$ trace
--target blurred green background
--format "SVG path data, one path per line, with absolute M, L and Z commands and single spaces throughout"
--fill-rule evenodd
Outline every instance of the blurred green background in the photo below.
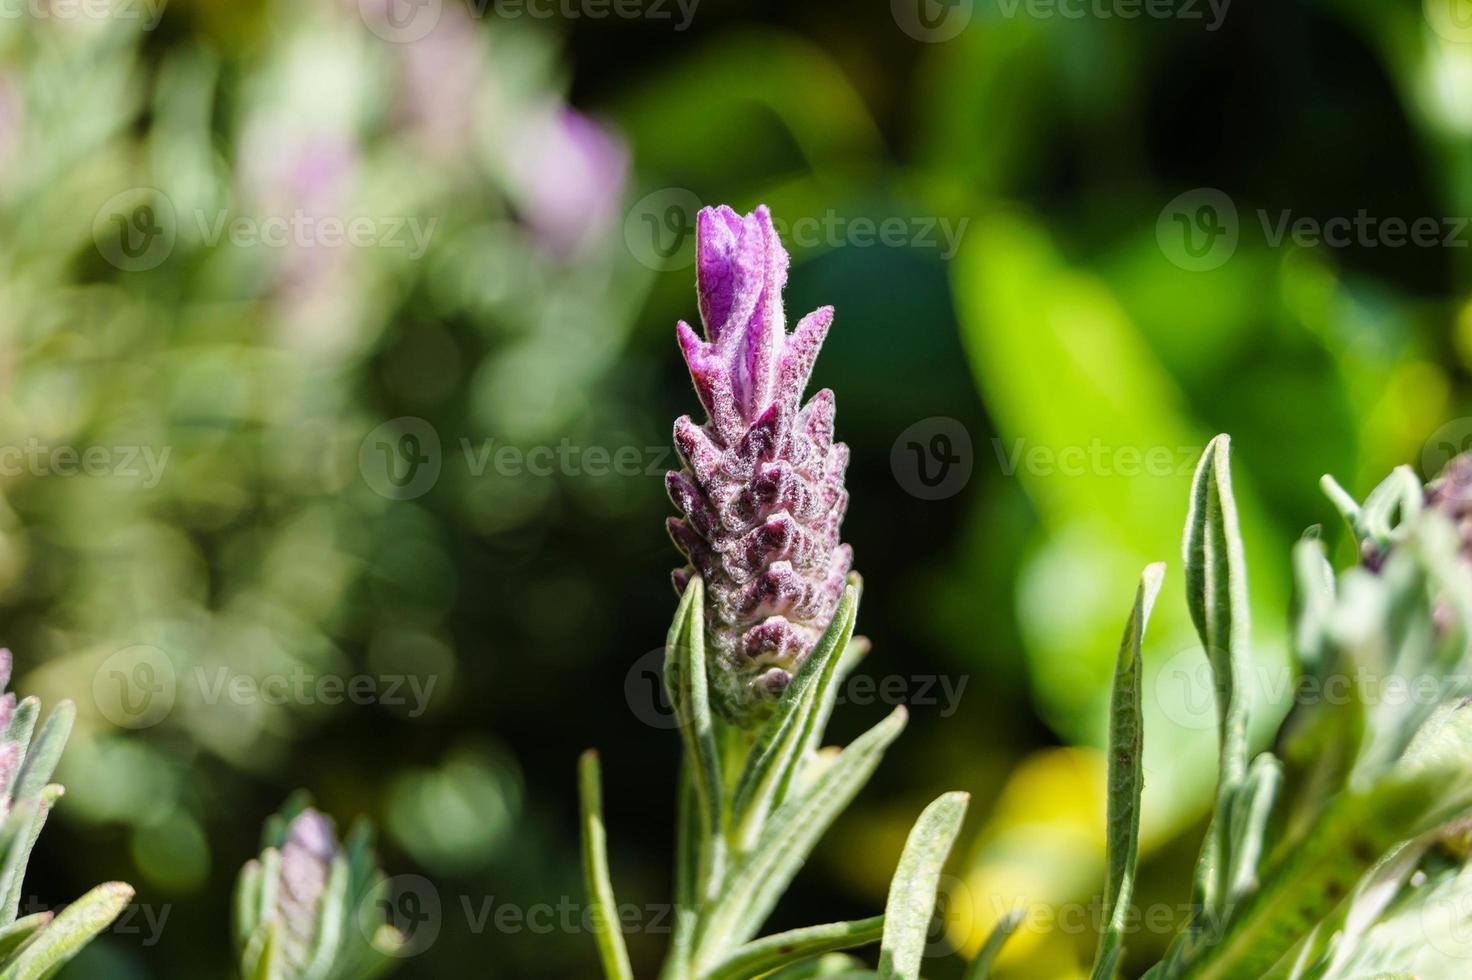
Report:
M 402 977 L 593 978 L 597 961 L 582 916 L 572 765 L 586 745 L 602 749 L 614 880 L 634 912 L 633 955 L 647 976 L 666 941 L 677 742 L 650 683 L 674 601 L 662 474 L 672 418 L 698 409 L 672 339 L 676 318 L 695 319 L 691 229 L 701 203 L 770 204 L 793 254 L 789 314 L 831 302 L 839 314 L 815 378 L 838 392 L 838 431 L 853 449 L 847 533 L 868 586 L 859 625 L 876 646 L 834 727 L 846 739 L 903 700 L 912 726 L 778 911 L 777 928 L 876 911 L 912 817 L 942 789 L 974 793 L 965 846 L 949 868 L 928 976 L 953 978 L 999 914 L 1024 903 L 1031 917 L 1002 963 L 1005 980 L 1077 977 L 1092 951 L 1102 870 L 1102 713 L 1106 682 L 1140 567 L 1177 559 L 1191 466 L 1212 433 L 1231 432 L 1248 539 L 1264 727 L 1283 676 L 1288 544 L 1311 523 L 1340 532 L 1315 483 L 1327 471 L 1360 493 L 1400 461 L 1430 472 L 1471 438 L 1472 5 L 1465 0 L 1298 0 L 1258 6 L 1186 0 L 906 0 L 852 6 L 716 0 L 23 0 L 0 9 L 0 638 L 17 652 L 17 689 L 80 704 L 79 729 L 59 776 L 69 791 L 38 850 L 27 894 L 55 903 L 108 876 L 137 884 L 139 909 L 67 970 L 66 977 L 229 977 L 228 894 L 267 814 L 300 785 L 340 820 L 372 817 L 415 944 Z M 1150 962 L 1179 921 L 1214 759 L 1199 658 L 1173 569 L 1148 639 L 1146 864 L 1138 904 L 1164 913 L 1129 937 L 1128 967 Z

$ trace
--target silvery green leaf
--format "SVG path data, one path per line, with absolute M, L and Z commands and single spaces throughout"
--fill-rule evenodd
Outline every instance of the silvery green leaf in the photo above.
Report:
M 857 958 L 841 954 L 829 954 L 815 961 L 811 961 L 781 970 L 771 976 L 769 980 L 850 980 L 874 980 L 876 974 Z
M 1400 843 L 1465 814 L 1472 805 L 1472 763 L 1397 768 L 1366 790 L 1339 795 L 1305 839 L 1285 842 L 1273 853 L 1259 889 L 1234 913 L 1223 934 L 1193 948 L 1169 975 L 1204 980 L 1257 980 L 1284 957 L 1350 893 L 1360 878 Z
M 866 638 L 852 636 L 854 625 L 849 624 L 847 641 L 842 645 L 833 676 L 819 688 L 817 700 L 812 713 L 804 725 L 803 742 L 797 754 L 797 764 L 788 777 L 779 798 L 783 800 L 796 781 L 807 779 L 806 770 L 822 746 L 826 731 L 845 681 L 869 651 L 870 645 Z M 862 578 L 856 573 L 850 573 L 845 594 L 853 589 L 853 616 L 857 617 L 858 604 L 862 594 Z
M 333 968 L 338 965 L 344 938 L 344 928 L 351 913 L 348 901 L 348 891 L 350 875 L 349 864 L 345 855 L 340 853 L 333 859 L 327 884 L 321 896 L 317 919 L 318 924 L 312 950 L 302 972 L 302 980 L 323 980 L 336 975 Z
M 1342 977 L 1369 932 L 1402 894 L 1423 860 L 1431 843 L 1430 835 L 1424 835 L 1421 839 L 1404 843 L 1393 850 L 1375 867 L 1361 879 L 1349 901 L 1342 903 L 1335 915 L 1322 921 L 1304 943 L 1297 956 L 1303 965 L 1290 980 L 1328 980 L 1333 977 Z
M 63 792 L 61 785 L 46 785 L 38 792 L 17 800 L 14 807 L 0 824 L 0 925 L 7 925 L 16 921 L 23 892 L 23 886 L 30 855 L 53 805 Z
M 1139 849 L 1141 796 L 1144 782 L 1143 763 L 1142 641 L 1151 613 L 1162 584 L 1166 566 L 1154 563 L 1144 570 L 1118 652 L 1111 704 L 1108 745 L 1107 857 L 1107 876 L 1103 925 L 1095 961 L 1094 980 L 1111 980 L 1116 969 L 1130 905 Z
M 271 922 L 263 922 L 248 940 L 242 960 L 242 977 L 246 980 L 278 980 L 277 965 L 279 960 L 276 941 L 276 925 Z
M 16 781 L 15 797 L 18 801 L 38 795 L 47 784 L 59 760 L 74 723 L 76 708 L 72 701 L 62 701 L 53 710 L 27 753 Z
M 1361 518 L 1361 506 L 1338 482 L 1333 476 L 1326 474 L 1320 478 L 1320 488 L 1343 518 L 1348 526 L 1358 534 Z
M 4 741 L 15 743 L 19 749 L 19 759 L 24 760 L 28 751 L 39 713 L 39 700 L 32 695 L 20 700 L 13 713 L 4 735 Z M 18 767 L 10 776 L 9 783 L 0 787 L 0 798 L 13 796 L 20 771 Z
M 584 869 L 589 911 L 606 978 L 610 980 L 632 980 L 633 975 L 621 927 L 607 863 L 606 838 L 602 814 L 600 769 L 597 752 L 590 750 L 581 755 L 579 767 Z
M 801 794 L 789 798 L 769 819 L 763 843 L 733 871 L 721 892 L 703 913 L 695 951 L 696 974 L 712 967 L 734 947 L 751 940 L 824 832 L 864 786 L 888 747 L 904 728 L 908 712 L 898 706 L 891 715 L 844 749 L 836 761 Z
M 1412 524 L 1424 506 L 1425 489 L 1409 466 L 1399 466 L 1368 496 L 1358 516 L 1357 531 L 1359 537 L 1373 542 L 1377 547 L 1388 548 L 1400 538 L 1402 530 Z
M 705 648 L 704 589 L 701 578 L 696 574 L 688 582 L 670 630 L 666 648 L 665 681 L 685 747 L 685 754 L 701 816 L 701 862 L 697 894 L 702 899 L 709 899 L 719 887 L 725 872 L 726 808 L 721 759 L 716 740 L 715 724 L 710 702 Z
M 131 901 L 134 893 L 132 887 L 119 882 L 110 882 L 96 887 L 66 908 L 28 944 L 0 972 L 0 980 L 43 980 L 51 976 L 97 935 L 108 927 Z
M 858 947 L 879 941 L 884 927 L 884 915 L 867 919 L 833 923 L 796 929 L 755 940 L 736 949 L 707 975 L 703 980 L 744 980 L 748 978 L 765 976 L 774 971 L 831 952 Z
M 928 806 L 912 828 L 890 887 L 886 910 L 878 974 L 881 980 L 918 980 L 936 900 L 939 881 L 945 862 L 959 833 L 969 801 L 969 794 L 954 792 L 943 795 Z
M 232 907 L 233 936 L 237 949 L 244 949 L 261 921 L 260 895 L 262 886 L 262 875 L 260 862 L 252 859 L 242 869 L 236 883 Z
M 0 929 L 0 968 L 7 964 L 20 948 L 54 920 L 54 912 L 44 911 L 23 917 Z
M 1258 888 L 1260 865 L 1266 853 L 1269 824 L 1283 780 L 1283 767 L 1271 753 L 1263 753 L 1255 759 L 1242 785 L 1236 790 L 1231 812 L 1230 837 L 1230 861 L 1224 881 L 1228 908 L 1234 908 Z
M 1024 913 L 1022 909 L 1012 909 L 1007 912 L 991 931 L 966 975 L 966 980 L 990 980 L 992 968 L 1003 947 L 1023 921 Z
M 1247 662 L 1250 627 L 1245 561 L 1236 506 L 1231 487 L 1229 437 L 1221 434 L 1211 441 L 1204 453 L 1194 477 L 1183 550 L 1188 607 L 1215 676 L 1225 784 L 1231 785 L 1242 777 L 1246 764 L 1244 706 L 1239 695 L 1242 673 Z
M 697 918 L 697 881 L 701 850 L 699 815 L 688 765 L 682 765 L 677 807 L 674 928 L 669 953 L 661 976 L 662 980 L 684 980 L 688 974 L 688 960 Z
M 1336 587 L 1333 570 L 1327 559 L 1323 542 L 1316 537 L 1305 537 L 1296 543 L 1292 554 L 1296 579 L 1298 608 L 1294 636 L 1295 651 L 1304 672 L 1314 675 L 1320 674 L 1323 669 L 1327 643 L 1326 628 L 1335 606 Z
M 1196 886 L 1197 905 L 1209 915 L 1216 914 L 1221 906 L 1224 869 L 1229 860 L 1227 832 L 1231 791 L 1243 778 L 1246 770 L 1246 714 L 1241 681 L 1247 668 L 1250 625 L 1245 560 L 1230 472 L 1230 439 L 1220 434 L 1208 444 L 1194 476 L 1183 549 L 1188 607 L 1212 668 L 1216 690 L 1221 752 L 1215 813 L 1198 867 Z
M 259 859 L 248 863 L 246 868 L 259 884 L 242 897 L 255 899 L 255 907 L 251 913 L 238 915 L 238 921 L 251 921 L 255 925 L 249 931 L 241 948 L 242 975 L 248 978 L 273 978 L 278 957 L 275 922 L 277 891 L 279 883 L 281 854 L 274 846 L 268 846 L 261 854 Z
M 738 847 L 744 851 L 756 844 L 771 808 L 780 803 L 800 763 L 812 729 L 825 727 L 826 717 L 820 717 L 820 706 L 837 690 L 836 676 L 854 627 L 860 591 L 857 583 L 848 585 L 831 624 L 789 684 L 771 718 L 764 725 L 734 792 L 733 821 L 737 829 Z

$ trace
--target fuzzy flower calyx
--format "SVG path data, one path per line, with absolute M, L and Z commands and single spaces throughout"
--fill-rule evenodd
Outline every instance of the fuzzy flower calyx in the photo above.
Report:
M 708 646 L 716 704 L 727 718 L 743 725 L 761 717 L 832 620 L 852 562 L 852 550 L 839 539 L 847 502 L 844 478 L 848 447 L 833 441 L 835 397 L 825 388 L 802 405 L 802 395 L 834 313 L 830 306 L 814 310 L 788 332 L 783 307 L 788 261 L 765 206 L 744 217 L 725 206 L 701 210 L 697 220 L 697 286 L 703 337 L 682 320 L 676 331 L 707 421 L 699 426 L 686 415 L 675 423 L 674 440 L 684 466 L 666 477 L 670 495 L 682 516 L 669 519 L 671 537 L 690 563 L 673 574 L 680 593 L 695 573 L 703 577 Z

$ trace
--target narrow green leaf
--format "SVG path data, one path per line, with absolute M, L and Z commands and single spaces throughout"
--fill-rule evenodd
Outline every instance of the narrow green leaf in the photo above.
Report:
M 1313 676 L 1320 676 L 1325 664 L 1328 628 L 1335 604 L 1336 588 L 1333 570 L 1329 563 L 1321 540 L 1306 537 L 1297 542 L 1293 551 L 1293 561 L 1296 577 L 1298 607 L 1294 635 L 1295 651 L 1303 672 Z
M 63 794 L 63 787 L 50 783 L 20 805 L 34 808 L 32 817 L 17 841 L 18 847 L 16 873 L 12 876 L 7 875 L 7 890 L 3 897 L 3 904 L 0 908 L 0 923 L 8 924 L 16 920 L 23 895 L 24 880 L 31 854 L 55 803 Z M 9 867 L 7 854 L 7 873 Z
M 830 980 L 873 980 L 877 975 L 860 959 L 841 953 L 834 953 L 823 956 L 817 960 L 807 961 L 792 967 L 785 968 L 763 980 L 816 980 L 821 977 Z
M 265 920 L 249 938 L 242 954 L 241 972 L 244 980 L 276 980 L 275 962 L 276 958 L 276 923 Z
M 76 714 L 75 704 L 70 701 L 62 701 L 56 707 L 46 721 L 27 754 L 16 781 L 15 799 L 27 799 L 41 792 L 51 778 L 72 729 Z
M 945 862 L 959 833 L 969 801 L 969 793 L 953 792 L 939 797 L 924 810 L 910 833 L 889 891 L 878 972 L 880 980 L 918 980 L 936 900 L 938 884 Z
M 695 973 L 699 975 L 724 958 L 730 951 L 753 937 L 824 832 L 864 786 L 882 758 L 884 752 L 904 728 L 908 712 L 901 706 L 883 721 L 851 743 L 803 794 L 790 797 L 770 818 L 763 842 L 732 874 L 720 894 L 704 914 L 696 946 Z
M 20 947 L 29 941 L 41 930 L 54 920 L 54 912 L 44 911 L 21 918 L 0 930 L 0 963 L 6 962 L 18 951 Z
M 632 980 L 633 974 L 621 928 L 607 864 L 606 839 L 602 812 L 600 767 L 597 752 L 589 749 L 581 756 L 579 767 L 585 882 L 593 931 L 601 955 L 605 977 L 609 980 Z
M 108 927 L 131 901 L 134 894 L 132 887 L 120 882 L 110 882 L 96 887 L 61 912 L 0 974 L 0 980 L 41 980 L 52 975 L 96 936 Z
M 1371 539 L 1378 547 L 1387 547 L 1399 537 L 1402 528 L 1409 527 L 1424 505 L 1425 492 L 1421 482 L 1410 467 L 1402 465 L 1396 468 L 1367 498 L 1359 516 L 1359 533 L 1361 537 Z
M 237 880 L 233 903 L 233 935 L 237 949 L 244 950 L 248 940 L 260 923 L 259 899 L 261 886 L 261 869 L 259 861 L 252 859 L 243 866 Z
M 1461 763 L 1419 766 L 1392 771 L 1366 791 L 1339 796 L 1305 839 L 1285 842 L 1276 850 L 1260 887 L 1234 914 L 1224 934 L 1202 943 L 1181 958 L 1181 968 L 1170 975 L 1193 980 L 1259 980 L 1348 895 L 1363 875 L 1400 843 L 1465 814 L 1472 805 L 1472 766 Z
M 855 584 L 847 587 L 830 625 L 789 684 L 772 717 L 766 722 L 739 781 L 734 795 L 733 814 L 737 827 L 738 846 L 745 851 L 754 845 L 772 808 L 780 802 L 780 793 L 786 789 L 802 760 L 802 751 L 808 740 L 811 724 L 819 724 L 820 707 L 832 688 L 855 623 L 860 588 Z
M 1249 618 L 1245 558 L 1231 485 L 1229 436 L 1219 435 L 1207 446 L 1195 473 L 1183 549 L 1188 607 L 1213 671 L 1219 720 L 1220 764 L 1214 816 L 1197 870 L 1194 901 L 1207 919 L 1221 910 L 1224 869 L 1229 862 L 1228 810 L 1234 789 L 1245 776 L 1247 758 L 1245 701 L 1241 683 L 1249 662 Z
M 666 651 L 665 680 L 685 748 L 686 764 L 691 775 L 702 818 L 701 825 L 702 860 L 699 878 L 698 897 L 708 899 L 720 886 L 725 871 L 726 812 L 721 757 L 717 745 L 714 720 L 710 703 L 704 634 L 703 583 L 698 575 L 692 577 L 685 589 L 669 634 Z
M 1361 508 L 1357 501 L 1330 474 L 1324 474 L 1320 479 L 1320 489 L 1341 515 L 1349 527 L 1359 536 L 1359 529 L 1361 522 Z
M 834 923 L 796 929 L 766 937 L 741 946 L 706 975 L 705 980 L 741 980 L 765 976 L 771 972 L 826 953 L 858 947 L 879 941 L 884 927 L 884 915 L 866 919 Z
M 1258 887 L 1259 866 L 1264 856 L 1268 826 L 1283 780 L 1283 767 L 1271 753 L 1264 753 L 1255 759 L 1231 809 L 1231 834 L 1230 863 L 1224 881 L 1229 908 L 1243 901 Z
M 698 875 L 701 858 L 700 817 L 688 765 L 682 765 L 677 808 L 675 891 L 676 899 L 675 920 L 671 945 L 662 974 L 662 980 L 687 980 L 689 968 L 688 961 L 696 923 Z
M 1108 749 L 1107 864 L 1104 921 L 1095 961 L 1094 980 L 1111 980 L 1116 969 L 1130 906 L 1139 848 L 1141 795 L 1143 787 L 1143 692 L 1142 643 L 1149 619 L 1163 581 L 1165 566 L 1157 562 L 1144 570 L 1118 652 L 1112 695 Z
M 855 622 L 846 622 L 845 642 L 841 646 L 832 674 L 825 677 L 818 691 L 818 696 L 812 712 L 804 720 L 801 744 L 797 753 L 797 765 L 790 771 L 781 791 L 780 798 L 784 799 L 807 764 L 821 747 L 826 731 L 844 682 L 870 649 L 869 641 L 865 638 L 852 636 Z M 862 594 L 862 578 L 856 573 L 850 573 L 845 596 L 852 592 L 852 616 L 856 620 L 859 602 Z
M 995 926 L 985 942 L 966 976 L 966 980 L 990 980 L 993 965 L 1006 943 L 1023 921 L 1024 913 L 1022 909 L 1012 909 Z
M 23 761 L 27 755 L 39 713 L 39 700 L 32 695 L 20 700 L 13 713 L 5 734 L 5 741 L 17 744 L 19 748 L 19 759 Z M 18 768 L 10 774 L 7 782 L 0 789 L 0 794 L 7 795 L 13 794 L 20 771 Z
M 1230 438 L 1220 434 L 1209 443 L 1195 473 L 1183 549 L 1188 604 L 1193 620 L 1212 667 L 1215 679 L 1221 734 L 1223 783 L 1232 786 L 1246 773 L 1245 722 L 1239 688 L 1243 670 L 1247 666 L 1250 629 L 1245 560 L 1230 474 Z
M 342 952 L 344 926 L 347 920 L 350 867 L 345 856 L 340 854 L 332 861 L 327 883 L 323 891 L 318 916 L 319 928 L 313 940 L 313 947 L 302 975 L 302 980 L 326 980 L 330 975 Z

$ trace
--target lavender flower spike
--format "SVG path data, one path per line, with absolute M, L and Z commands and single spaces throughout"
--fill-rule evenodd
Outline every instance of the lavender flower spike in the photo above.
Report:
M 288 826 L 281 852 L 277 888 L 278 943 L 284 967 L 292 974 L 307 972 L 319 930 L 323 900 L 334 861 L 339 852 L 332 821 L 315 809 L 307 808 L 295 817 Z
M 825 388 L 800 405 L 813 365 L 834 314 L 830 306 L 813 311 L 787 333 L 782 297 L 789 262 L 764 205 L 744 217 L 725 206 L 702 209 L 697 220 L 697 290 L 705 340 L 682 320 L 677 335 L 708 421 L 698 426 L 686 415 L 675 422 L 674 441 L 685 467 L 666 476 L 670 496 L 683 516 L 668 520 L 671 537 L 690 563 L 673 574 L 680 593 L 697 571 L 704 580 L 708 652 L 714 662 L 711 679 L 716 705 L 729 720 L 744 725 L 760 720 L 832 620 L 852 562 L 852 550 L 839 539 L 847 502 L 844 478 L 848 447 L 834 441 L 834 396 Z

